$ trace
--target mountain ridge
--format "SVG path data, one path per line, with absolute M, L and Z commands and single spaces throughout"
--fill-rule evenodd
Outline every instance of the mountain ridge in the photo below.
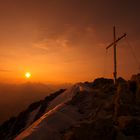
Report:
M 91 139 L 100 140 L 139 140 L 140 138 L 140 78 L 140 74 L 136 74 L 138 75 L 133 75 L 131 79 L 127 81 L 122 78 L 117 78 L 117 83 L 115 86 L 113 80 L 111 79 L 100 78 L 96 79 L 92 82 L 78 83 L 73 86 L 59 95 L 53 100 L 50 103 L 48 107 L 42 115 L 33 123 L 23 130 L 20 134 L 13 138 L 15 140 L 47 140 L 45 139 L 52 140 L 93 140 Z
M 12 139 L 9 137 L 13 137 L 22 131 L 29 126 L 34 122 L 40 117 L 42 116 L 48 106 L 51 101 L 65 91 L 65 89 L 60 89 L 60 90 L 53 93 L 49 95 L 43 100 L 37 101 L 39 102 L 35 102 L 31 104 L 30 104 L 28 108 L 21 112 L 19 114 L 17 117 L 12 117 L 7 121 L 3 123 L 0 127 L 0 139 Z

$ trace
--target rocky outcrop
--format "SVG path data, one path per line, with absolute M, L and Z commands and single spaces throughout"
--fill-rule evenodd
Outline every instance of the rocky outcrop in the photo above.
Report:
M 133 91 L 135 94 L 136 103 L 139 105 L 140 105 L 140 74 L 136 75 L 133 75 L 130 82 L 131 82 L 131 84 Z
M 85 119 L 84 119 L 80 122 L 74 126 L 65 131 L 64 135 L 63 136 L 63 140 L 94 140 L 139 140 L 140 138 L 140 106 L 138 105 L 139 101 L 140 101 L 138 97 L 139 93 L 139 81 L 140 75 L 138 74 L 133 77 L 130 81 L 125 81 L 124 79 L 120 78 L 118 79 L 117 84 L 116 86 L 112 85 L 112 82 L 104 79 L 97 79 L 93 85 L 94 89 L 95 87 L 98 89 L 93 91 L 94 96 L 92 100 L 92 105 L 90 109 L 91 114 Z M 78 103 L 78 97 L 75 97 L 77 101 L 74 102 Z M 78 93 L 78 95 L 80 95 L 80 99 L 81 99 L 81 95 Z
M 74 128 L 70 131 L 65 134 L 63 138 L 63 140 L 115 140 L 117 131 L 116 130 L 113 125 L 113 123 L 112 119 L 101 119 L 88 123 L 81 123 L 80 126 L 78 126 Z

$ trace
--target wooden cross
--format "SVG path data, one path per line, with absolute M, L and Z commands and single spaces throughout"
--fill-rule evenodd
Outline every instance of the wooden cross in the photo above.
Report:
M 114 25 L 113 29 L 113 33 L 114 39 L 113 43 L 112 43 L 108 46 L 106 48 L 107 51 L 110 47 L 112 47 L 113 45 L 114 49 L 114 71 L 113 76 L 114 74 L 114 81 L 116 85 L 117 77 L 117 62 L 116 49 L 117 43 L 126 36 L 126 33 L 123 34 L 125 35 L 123 35 L 117 39 L 116 38 L 116 29 Z

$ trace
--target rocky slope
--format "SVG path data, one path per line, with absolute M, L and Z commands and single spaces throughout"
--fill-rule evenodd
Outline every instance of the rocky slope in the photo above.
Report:
M 87 118 L 85 118 L 80 122 L 70 128 L 66 131 L 62 137 L 63 140 L 117 140 L 139 140 L 140 138 L 140 97 L 139 99 L 140 93 L 140 74 L 136 75 L 134 75 L 130 81 L 126 81 L 121 78 L 118 79 L 118 82 L 116 86 L 112 85 L 108 80 L 102 79 L 95 80 L 95 81 L 92 88 L 94 89 L 92 93 L 90 94 L 94 94 L 93 100 L 92 104 L 90 108 L 90 112 L 87 116 Z M 76 102 L 74 101 L 75 105 L 77 104 L 77 100 Z M 81 96 L 83 96 L 82 93 Z M 89 109 L 84 109 L 87 110 Z
M 127 81 L 119 77 L 115 86 L 112 79 L 107 79 L 101 78 L 97 79 L 93 82 L 78 83 L 71 88 L 55 98 L 50 104 L 47 110 L 33 123 L 13 139 L 18 140 L 139 140 L 140 138 L 140 74 L 132 76 L 131 80 Z
M 51 102 L 58 96 L 64 92 L 65 90 L 66 89 L 62 89 L 58 91 L 54 93 L 53 93 L 48 96 L 43 100 L 41 100 L 37 102 L 32 103 L 29 107 L 22 112 L 16 117 L 13 117 L 11 118 L 7 121 L 3 123 L 0 127 L 0 139 L 3 140 L 12 139 L 18 134 L 29 126 L 43 115 L 46 111 L 50 103 Z

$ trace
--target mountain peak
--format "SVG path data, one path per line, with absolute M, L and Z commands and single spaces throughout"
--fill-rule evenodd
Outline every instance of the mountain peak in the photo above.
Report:
M 125 139 L 138 140 L 140 137 L 140 92 L 140 84 L 138 80 L 139 74 L 134 76 L 131 80 L 127 81 L 122 78 L 118 78 L 117 85 L 114 85 L 113 79 L 98 78 L 92 82 L 78 83 L 73 86 L 67 90 L 62 90 L 60 94 L 54 99 L 49 103 L 48 107 L 32 124 L 27 126 L 20 134 L 14 137 L 15 140 L 47 140 L 45 139 L 52 140 L 89 140 L 93 139 L 98 140 L 115 140 L 113 139 L 120 140 Z M 32 112 L 31 116 L 34 116 L 34 112 Z M 32 105 L 29 107 L 32 108 Z

